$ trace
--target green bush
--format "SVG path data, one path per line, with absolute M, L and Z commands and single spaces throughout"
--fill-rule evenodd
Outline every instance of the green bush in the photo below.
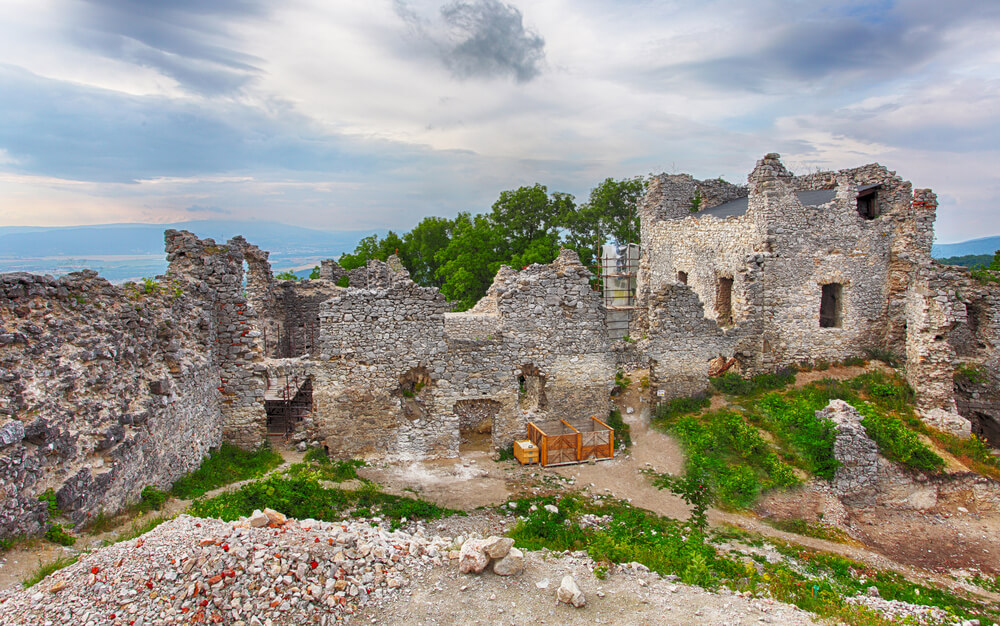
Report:
M 839 463 L 834 458 L 833 451 L 835 432 L 832 422 L 815 417 L 815 412 L 826 406 L 828 400 L 805 391 L 797 394 L 791 393 L 785 395 L 774 393 L 767 394 L 756 403 L 755 407 L 757 415 L 761 416 L 761 423 L 781 443 L 797 452 L 804 459 L 803 468 L 817 476 L 831 480 Z
M 607 420 L 607 424 L 613 429 L 616 446 L 614 447 L 624 449 L 629 447 L 633 444 L 630 435 L 630 426 L 624 422 L 620 410 L 616 408 L 609 413 Z
M 188 510 L 191 515 L 216 518 L 229 521 L 248 516 L 256 509 L 271 508 L 293 518 L 332 521 L 343 518 L 351 508 L 355 517 L 365 517 L 378 514 L 388 519 L 393 528 L 398 527 L 402 519 L 437 519 L 444 516 L 465 513 L 440 507 L 425 501 L 382 493 L 377 485 L 369 483 L 354 491 L 321 487 L 314 476 L 273 476 L 246 484 L 237 489 L 205 500 L 196 500 Z
M 292 477 L 309 477 L 319 480 L 324 480 L 334 482 L 342 482 L 359 478 L 356 471 L 358 467 L 363 467 L 366 462 L 359 460 L 335 460 L 322 463 L 299 463 L 293 464 L 285 471 L 285 475 Z
M 772 452 L 770 447 L 753 425 L 747 423 L 739 413 L 731 410 L 722 410 L 699 416 L 684 415 L 673 421 L 665 420 L 660 422 L 679 440 L 687 455 L 685 470 L 688 475 L 703 476 L 713 497 L 726 506 L 740 508 L 751 507 L 759 494 L 770 489 L 792 486 L 798 483 L 792 470 Z
M 901 360 L 899 356 L 888 349 L 877 347 L 865 349 L 866 356 L 871 360 L 875 360 L 880 361 L 894 368 L 898 368 L 901 364 Z
M 142 511 L 146 512 L 154 510 L 159 510 L 163 505 L 168 497 L 167 493 L 152 486 L 146 486 L 141 493 L 139 507 Z
M 60 516 L 61 512 L 57 503 L 57 498 L 53 489 L 49 488 L 39 496 L 39 501 L 46 505 L 47 514 L 49 518 Z
M 342 275 L 335 283 L 336 285 L 343 288 L 349 288 L 349 275 Z
M 900 419 L 879 413 L 870 405 L 865 404 L 856 407 L 863 416 L 862 423 L 868 434 L 878 445 L 883 454 L 890 459 L 907 467 L 924 472 L 936 472 L 945 466 L 944 460 L 924 444 L 913 431 L 908 428 Z
M 762 392 L 782 388 L 795 382 L 795 372 L 790 369 L 784 369 L 777 372 L 761 374 L 748 379 L 743 378 L 738 374 L 732 372 L 710 379 L 714 388 L 724 394 L 738 396 L 752 396 Z
M 51 523 L 45 533 L 45 538 L 54 543 L 65 546 L 71 546 L 75 544 L 76 538 L 66 532 L 63 526 L 58 523 Z
M 176 481 L 169 492 L 176 497 L 187 499 L 199 497 L 206 492 L 231 483 L 258 477 L 280 465 L 283 460 L 280 454 L 274 451 L 266 444 L 252 451 L 246 451 L 224 442 L 219 449 L 211 454 L 196 471 Z

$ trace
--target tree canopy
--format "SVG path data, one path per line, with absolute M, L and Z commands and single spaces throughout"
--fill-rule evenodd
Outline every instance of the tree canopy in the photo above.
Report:
M 338 264 L 348 270 L 363 266 L 373 259 L 385 261 L 391 254 L 396 254 L 418 284 L 440 288 L 443 294 L 456 303 L 456 311 L 471 308 L 487 291 L 501 265 L 505 264 L 520 269 L 534 263 L 550 263 L 555 259 L 561 246 L 577 250 L 583 263 L 596 273 L 602 246 L 606 243 L 638 242 L 638 219 L 636 206 L 645 189 L 646 178 L 636 177 L 622 180 L 606 179 L 593 189 L 587 202 L 577 205 L 572 194 L 548 191 L 546 186 L 539 184 L 502 192 L 488 213 L 473 215 L 465 211 L 452 219 L 437 217 L 425 217 L 416 227 L 400 236 L 390 230 L 383 239 L 375 235 L 362 239 L 353 252 L 342 254 Z

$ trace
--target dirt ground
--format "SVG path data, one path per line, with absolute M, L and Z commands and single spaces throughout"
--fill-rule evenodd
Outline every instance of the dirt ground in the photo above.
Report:
M 407 596 L 399 601 L 368 607 L 357 616 L 357 623 L 421 625 L 452 624 L 527 625 L 540 624 L 579 625 L 602 624 L 642 625 L 665 624 L 815 624 L 813 616 L 794 607 L 764 599 L 738 596 L 731 593 L 716 593 L 663 579 L 652 573 L 626 568 L 613 568 L 602 581 L 593 574 L 593 561 L 578 556 L 539 552 L 526 554 L 526 570 L 522 575 L 504 578 L 487 571 L 480 575 L 459 573 L 458 567 L 435 568 L 406 588 Z M 586 605 L 579 609 L 555 601 L 555 593 L 564 575 L 572 575 L 586 598 Z

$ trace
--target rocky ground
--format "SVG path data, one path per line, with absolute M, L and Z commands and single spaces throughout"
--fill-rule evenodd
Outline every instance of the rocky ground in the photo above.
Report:
M 430 530 L 416 524 L 412 531 L 392 530 L 368 520 L 332 523 L 292 520 L 255 527 L 253 518 L 232 523 L 181 516 L 142 537 L 95 551 L 28 590 L 0 592 L 0 625 L 41 624 L 126 625 L 208 623 L 239 624 L 329 624 L 337 622 L 411 624 L 487 623 L 632 624 L 697 622 L 707 624 L 812 623 L 810 614 L 766 599 L 714 593 L 659 577 L 638 564 L 614 566 L 601 581 L 594 574 L 594 563 L 583 554 L 526 553 L 523 573 L 503 578 L 491 572 L 461 574 L 457 550 L 466 538 L 448 533 L 461 527 L 489 526 L 490 520 L 458 518 Z M 564 576 L 573 576 L 586 602 L 579 608 L 555 600 Z
M 525 553 L 523 574 L 507 577 L 459 572 L 456 549 L 470 536 L 502 535 L 513 520 L 488 507 L 516 497 L 557 493 L 569 488 L 629 500 L 634 505 L 674 518 L 686 518 L 690 507 L 674 495 L 654 488 L 642 470 L 682 472 L 683 456 L 675 441 L 648 426 L 648 412 L 637 384 L 617 399 L 635 442 L 629 453 L 601 463 L 546 469 L 493 460 L 486 446 L 467 441 L 460 459 L 397 464 L 376 464 L 358 472 L 393 493 L 420 497 L 438 504 L 471 512 L 425 525 L 409 523 L 403 532 L 356 519 L 341 524 L 301 521 L 261 528 L 182 516 L 142 537 L 97 550 L 24 592 L 18 584 L 41 563 L 70 552 L 46 542 L 0 555 L 0 616 L 0 624 L 128 624 L 193 623 L 296 624 L 337 622 L 423 624 L 475 623 L 508 624 L 549 623 L 803 623 L 814 618 L 793 607 L 725 592 L 713 593 L 650 574 L 640 566 L 613 566 L 599 579 L 593 562 L 581 554 Z M 999 599 L 964 582 L 974 572 L 1000 572 L 996 539 L 1000 534 L 1000 516 L 965 510 L 918 512 L 848 509 L 817 487 L 765 499 L 756 512 L 763 517 L 818 519 L 849 531 L 857 542 L 844 544 L 778 531 L 754 516 L 710 510 L 712 525 L 733 524 L 759 534 L 902 572 L 908 577 Z M 891 616 L 926 623 L 934 618 L 923 608 L 861 595 L 853 600 Z M 587 600 L 582 609 L 556 602 L 556 591 L 565 575 L 573 576 Z M 114 538 L 115 531 L 78 540 L 78 547 L 92 549 Z M 821 372 L 836 377 L 857 376 L 860 367 Z M 167 515 L 182 511 L 187 502 L 169 501 Z M 301 460 L 301 453 L 288 452 L 289 461 Z

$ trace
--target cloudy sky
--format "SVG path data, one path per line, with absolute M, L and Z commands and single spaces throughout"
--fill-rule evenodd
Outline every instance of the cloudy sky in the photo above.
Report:
M 0 0 L 0 225 L 63 225 L 114 222 L 166 222 L 190 219 L 268 219 L 327 229 L 410 228 L 424 216 L 486 211 L 502 190 L 538 182 L 582 198 L 601 179 L 668 171 L 741 181 L 764 152 L 780 152 L 787 167 L 799 173 L 879 162 L 940 196 L 937 241 L 950 242 L 1000 233 L 1000 3 L 985 0 L 787 1 L 403 0 Z

